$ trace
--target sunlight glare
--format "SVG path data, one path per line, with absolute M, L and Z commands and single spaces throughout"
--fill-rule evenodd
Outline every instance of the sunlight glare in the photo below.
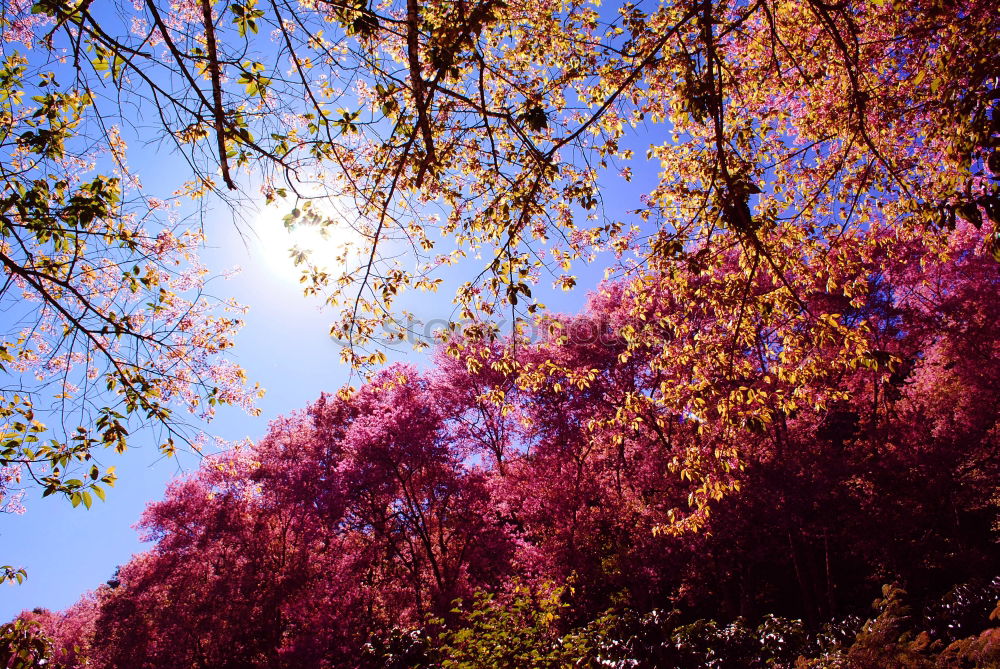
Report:
M 345 219 L 342 202 L 313 200 L 312 208 L 334 222 L 324 227 L 300 221 L 289 230 L 285 227 L 284 218 L 296 207 L 293 199 L 284 199 L 261 207 L 253 223 L 254 245 L 268 272 L 290 282 L 298 283 L 306 264 L 296 265 L 292 255 L 298 251 L 307 253 L 309 263 L 332 273 L 340 271 L 336 258 L 360 241 L 360 236 Z

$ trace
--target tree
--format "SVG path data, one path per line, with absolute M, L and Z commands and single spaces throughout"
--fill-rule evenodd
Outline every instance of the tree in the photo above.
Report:
M 14 669 L 28 669 L 39 666 L 45 666 L 52 654 L 52 643 L 44 634 L 38 626 L 22 620 L 18 620 L 0 626 L 0 660 L 5 668 Z
M 514 652 L 538 650 L 537 664 L 567 662 L 565 653 L 604 653 L 607 658 L 642 657 L 647 666 L 756 665 L 802 657 L 936 654 L 964 638 L 966 651 L 989 657 L 994 632 L 985 630 L 995 594 L 997 502 L 998 444 L 996 293 L 1000 272 L 972 224 L 959 223 L 943 250 L 933 238 L 900 244 L 892 231 L 870 231 L 894 252 L 870 253 L 868 234 L 844 235 L 834 250 L 857 261 L 851 277 L 867 287 L 855 304 L 827 291 L 821 258 L 795 281 L 808 286 L 810 310 L 838 308 L 837 328 L 788 316 L 789 302 L 758 307 L 781 289 L 763 281 L 691 311 L 694 295 L 719 294 L 730 278 L 742 276 L 739 248 L 709 266 L 662 276 L 651 304 L 645 278 L 606 284 L 579 316 L 551 317 L 546 337 L 536 342 L 452 342 L 467 358 L 456 361 L 443 346 L 432 371 L 393 365 L 360 388 L 323 396 L 304 413 L 277 421 L 264 441 L 212 458 L 147 510 L 141 526 L 157 546 L 123 567 L 114 588 L 98 590 L 94 632 L 80 632 L 81 648 L 92 648 L 92 666 L 356 666 L 366 658 L 377 665 L 442 655 L 442 661 L 471 662 L 499 638 Z M 897 609 L 862 629 L 872 596 L 892 580 L 905 585 L 928 638 L 918 643 Z M 747 338 L 732 356 L 730 322 L 745 313 Z M 809 340 L 793 357 L 780 342 Z M 490 654 L 498 665 L 517 661 L 500 649 Z M 668 413 L 671 398 L 684 399 L 682 412 Z M 641 299 L 648 317 L 633 319 Z
M 998 115 L 992 56 L 998 49 L 999 19 L 989 2 L 831 3 L 816 0 L 739 3 L 683 2 L 603 9 L 585 3 L 459 2 L 442 4 L 329 2 L 145 3 L 111 13 L 91 5 L 44 1 L 12 4 L 4 20 L 11 33 L 50 54 L 67 48 L 73 88 L 39 95 L 37 118 L 21 106 L 25 62 L 7 60 L 10 159 L 60 162 L 68 133 L 92 104 L 102 119 L 119 117 L 122 100 L 157 112 L 153 135 L 173 141 L 192 167 L 191 194 L 241 187 L 241 173 L 262 170 L 265 199 L 296 195 L 288 224 L 332 226 L 302 186 L 311 180 L 354 201 L 361 243 L 339 277 L 302 258 L 307 292 L 322 294 L 338 315 L 331 331 L 349 342 L 344 356 L 361 367 L 385 359 L 368 345 L 404 338 L 393 316 L 401 290 L 438 288 L 444 268 L 480 253 L 489 258 L 456 293 L 459 317 L 472 325 L 447 343 L 475 379 L 492 393 L 460 408 L 479 430 L 454 429 L 492 438 L 484 457 L 500 463 L 518 448 L 536 449 L 565 485 L 569 524 L 553 535 L 583 558 L 592 552 L 570 542 L 588 522 L 614 536 L 610 514 L 582 512 L 588 491 L 642 470 L 650 481 L 672 475 L 651 511 L 643 503 L 654 483 L 614 492 L 643 510 L 643 522 L 667 533 L 707 527 L 711 509 L 746 484 L 746 464 L 789 455 L 796 421 L 809 414 L 831 444 L 847 444 L 862 427 L 875 434 L 883 423 L 879 408 L 922 353 L 900 349 L 893 281 L 918 267 L 934 276 L 966 253 L 980 259 L 998 255 Z M 237 401 L 238 372 L 208 362 L 230 342 L 200 335 L 233 327 L 236 319 L 172 321 L 188 303 L 204 315 L 202 301 L 174 302 L 157 265 L 105 284 L 93 307 L 70 272 L 89 282 L 105 260 L 124 270 L 155 254 L 158 242 L 128 228 L 101 236 L 125 192 L 125 176 L 72 179 L 64 164 L 41 180 L 12 169 L 6 175 L 12 249 L 7 275 L 40 296 L 61 347 L 43 344 L 71 361 L 76 340 L 109 365 L 101 370 L 122 405 L 94 414 L 95 433 L 35 449 L 34 407 L 12 394 L 5 409 L 18 436 L 6 462 L 46 460 L 53 469 L 37 482 L 89 505 L 84 479 L 63 477 L 67 459 L 87 457 L 98 443 L 120 444 L 130 412 L 170 422 L 164 398 Z M 552 340 L 532 349 L 521 335 L 528 324 L 557 329 L 567 324 L 546 317 L 531 288 L 544 281 L 572 289 L 572 264 L 601 255 L 625 280 L 612 298 L 625 308 L 608 309 L 618 362 L 599 351 L 562 351 Z M 628 220 L 602 205 L 602 193 L 617 172 L 626 179 L 659 170 Z M 528 406 L 505 403 L 506 394 L 568 411 L 514 447 L 505 441 L 524 437 L 505 417 L 543 418 Z M 133 286 L 166 315 L 165 329 L 150 334 L 135 325 L 123 299 Z M 626 443 L 636 431 L 671 455 L 638 464 Z M 989 421 L 990 409 L 970 400 L 962 419 Z M 872 412 L 849 405 L 851 392 L 872 392 Z M 28 338 L 11 345 L 18 357 L 41 355 Z M 191 371 L 175 376 L 170 353 L 176 345 Z M 190 239 L 167 237 L 168 255 L 186 253 Z M 510 311 L 514 336 L 503 339 L 496 321 Z M 608 386 L 615 400 L 596 416 L 589 415 Z M 426 593 L 442 597 L 447 585 L 438 574 Z M 743 446 L 747 438 L 771 448 L 767 457 Z M 652 167 L 631 163 L 644 148 Z M 48 75 L 37 86 L 57 89 Z
M 557 588 L 541 589 L 537 593 L 524 586 L 515 586 L 506 601 L 497 601 L 493 596 L 478 592 L 474 601 L 463 610 L 461 622 L 455 629 L 443 631 L 435 652 L 443 669 L 504 669 L 518 667 L 529 669 L 543 669 L 570 666 L 592 666 L 581 664 L 581 660 L 589 651 L 584 638 L 559 638 L 556 632 L 560 611 L 562 590 Z
M 180 405 L 209 418 L 218 404 L 236 404 L 250 411 L 259 389 L 248 389 L 243 371 L 224 357 L 240 325 L 241 306 L 205 293 L 206 273 L 195 254 L 204 237 L 171 221 L 171 203 L 147 196 L 124 163 L 125 145 L 116 127 L 106 126 L 93 107 L 93 96 L 80 86 L 62 87 L 53 73 L 4 44 L 0 86 L 0 262 L 3 268 L 0 301 L 5 314 L 0 366 L 6 378 L 0 391 L 0 511 L 16 513 L 23 486 L 42 488 L 42 495 L 63 494 L 74 504 L 89 507 L 115 480 L 114 467 L 97 463 L 99 449 L 126 450 L 130 432 L 143 423 L 158 426 L 161 452 L 172 455 L 178 440 L 188 440 L 190 431 L 174 411 Z M 1 26 L 7 37 L 27 28 L 4 10 Z M 24 571 L 3 567 L 0 580 L 24 577 Z
M 605 9 L 583 2 L 510 2 L 402 3 L 250 1 L 215 7 L 207 0 L 170 5 L 151 0 L 115 13 L 98 12 L 87 2 L 71 5 L 43 0 L 35 8 L 50 19 L 39 43 L 66 46 L 76 66 L 73 76 L 95 99 L 108 92 L 113 116 L 120 100 L 156 107 L 161 124 L 150 131 L 173 141 L 195 170 L 191 191 L 240 188 L 240 171 L 261 170 L 266 200 L 294 194 L 288 225 L 352 225 L 360 240 L 341 259 L 339 275 L 300 255 L 307 292 L 321 294 L 337 315 L 331 331 L 346 342 L 345 358 L 363 367 L 385 360 L 376 343 L 404 339 L 396 312 L 402 290 L 437 290 L 449 266 L 483 253 L 489 259 L 468 272 L 454 299 L 468 339 L 500 337 L 498 320 L 509 314 L 515 332 L 544 317 L 531 288 L 545 281 L 568 289 L 574 285 L 573 264 L 600 256 L 611 272 L 636 277 L 633 322 L 647 315 L 662 276 L 701 267 L 686 305 L 729 333 L 711 356 L 725 366 L 754 336 L 747 323 L 794 319 L 803 329 L 779 342 L 785 357 L 807 377 L 826 372 L 809 364 L 812 338 L 843 340 L 842 362 L 865 357 L 859 331 L 836 320 L 844 303 L 861 304 L 871 286 L 857 271 L 860 258 L 931 240 L 943 250 L 959 218 L 972 224 L 984 248 L 998 253 L 996 78 L 990 66 L 1000 30 L 989 2 L 827 3 L 820 0 L 739 3 L 663 2 L 647 9 L 630 4 Z M 650 182 L 628 218 L 603 204 L 602 194 L 618 175 Z M 757 410 L 724 402 L 734 421 L 760 421 L 763 405 L 789 412 L 804 399 L 773 395 L 767 384 L 753 388 Z M 316 192 L 355 203 L 349 221 L 332 221 L 310 203 Z M 712 319 L 717 302 L 740 305 L 731 320 Z M 660 400 L 662 410 L 684 415 L 686 398 Z M 728 262 L 739 269 L 716 281 L 704 274 Z M 819 271 L 830 301 L 813 301 Z M 711 482 L 698 496 L 707 500 L 726 488 Z M 845 254 L 842 239 L 853 236 L 864 243 Z M 736 389 L 746 371 L 730 366 Z M 751 299 L 755 290 L 768 291 L 769 299 Z
M 637 264 L 681 261 L 699 248 L 713 254 L 737 243 L 748 257 L 747 269 L 780 279 L 793 271 L 784 261 L 821 249 L 842 229 L 861 229 L 879 219 L 904 234 L 927 234 L 926 225 L 950 228 L 958 215 L 979 225 L 998 217 L 996 182 L 983 170 L 997 168 L 995 76 L 989 65 L 997 41 L 997 20 L 989 2 L 833 3 L 818 0 L 748 3 L 664 2 L 647 9 L 628 3 L 605 10 L 589 3 L 469 2 L 424 5 L 414 2 L 238 2 L 219 8 L 206 0 L 168 7 L 151 0 L 116 17 L 96 13 L 90 4 L 38 3 L 55 24 L 45 37 L 70 46 L 84 82 L 108 76 L 115 93 L 159 106 L 168 136 L 183 144 L 208 185 L 217 166 L 226 187 L 237 188 L 236 172 L 260 159 L 300 182 L 325 169 L 330 189 L 355 199 L 366 262 L 349 265 L 341 278 L 306 264 L 309 291 L 326 292 L 330 306 L 342 309 L 334 331 L 361 347 L 384 326 L 390 339 L 396 336 L 388 316 L 402 287 L 435 288 L 434 270 L 480 250 L 493 255 L 477 279 L 461 287 L 456 297 L 463 317 L 497 318 L 507 305 L 522 316 L 537 309 L 529 288 L 546 277 L 565 287 L 576 281 L 565 266 L 606 248 L 623 255 L 622 270 Z M 601 194 L 612 172 L 639 173 L 630 163 L 645 148 L 661 172 L 630 221 L 609 210 L 601 220 Z M 412 249 L 422 263 L 396 262 L 395 240 Z M 452 240 L 435 256 L 434 228 Z M 270 198 L 289 185 L 271 181 L 263 187 Z M 358 364 L 379 360 L 348 352 Z M 783 290 L 799 295 L 791 281 Z
M 797 640 L 829 618 L 863 612 L 870 589 L 892 577 L 927 602 L 960 577 L 982 578 L 995 562 L 997 395 L 998 116 L 995 70 L 1000 18 L 988 2 L 683 2 L 604 9 L 581 2 L 394 2 L 146 2 L 118 9 L 43 0 L 4 7 L 5 43 L 32 43 L 32 58 L 6 52 L 1 88 L 3 298 L 29 294 L 38 306 L 3 346 L 3 364 L 55 389 L 62 439 L 44 442 L 39 390 L 4 392 L 3 503 L 13 510 L 18 475 L 88 506 L 114 473 L 89 466 L 97 446 L 125 447 L 129 416 L 164 426 L 163 449 L 172 450 L 172 398 L 193 408 L 245 401 L 240 372 L 219 362 L 239 318 L 211 311 L 192 252 L 199 240 L 162 221 L 163 208 L 136 189 L 109 121 L 128 121 L 122 102 L 157 112 L 149 136 L 172 141 L 193 170 L 185 194 L 238 189 L 260 170 L 266 200 L 295 195 L 289 225 L 337 225 L 310 201 L 316 191 L 353 200 L 360 243 L 338 277 L 303 257 L 306 290 L 326 297 L 350 361 L 363 367 L 383 360 L 374 343 L 403 338 L 393 318 L 404 288 L 436 290 L 450 265 L 486 256 L 456 293 L 458 314 L 431 373 L 396 366 L 277 425 L 261 444 L 211 459 L 148 511 L 143 524 L 156 545 L 68 618 L 38 616 L 68 659 L 70 638 L 98 666 L 298 666 L 359 660 L 365 644 L 406 637 L 431 613 L 455 631 L 440 637 L 458 661 L 478 622 L 511 619 L 497 602 L 518 602 L 517 582 L 564 587 L 558 622 L 524 613 L 545 640 L 618 609 L 678 608 L 665 637 L 688 657 L 728 634 L 741 649 L 746 625 L 704 622 L 704 616 L 761 619 L 767 641 L 774 613 L 804 620 L 784 625 Z M 545 314 L 536 286 L 574 287 L 574 263 L 605 259 L 618 280 L 604 285 L 580 317 Z M 895 607 L 843 654 L 861 656 L 907 635 Z M 646 182 L 628 219 L 602 201 L 616 174 Z M 92 158 L 86 128 L 107 123 L 107 151 Z M 994 635 L 986 632 L 969 646 L 986 658 Z M 466 614 L 451 609 L 455 597 L 481 604 Z M 906 642 L 899 652 L 920 662 L 925 649 Z M 37 66 L 64 47 L 69 61 Z M 496 322 L 509 313 L 514 325 L 507 337 Z
M 208 459 L 197 473 L 173 483 L 165 500 L 149 506 L 140 525 L 156 547 L 121 567 L 114 586 L 97 591 L 97 613 L 91 630 L 90 660 L 98 666 L 176 667 L 203 666 L 317 667 L 332 659 L 347 664 L 358 659 L 368 637 L 394 627 L 416 627 L 428 615 L 448 617 L 452 602 L 502 574 L 513 546 L 489 501 L 484 472 L 464 465 L 446 440 L 452 419 L 442 412 L 433 385 L 409 367 L 392 367 L 351 397 L 324 396 L 304 413 L 275 422 L 264 441 Z

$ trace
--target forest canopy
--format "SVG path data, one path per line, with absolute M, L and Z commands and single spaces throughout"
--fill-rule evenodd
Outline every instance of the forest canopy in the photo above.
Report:
M 2 342 L 0 511 L 15 511 L 24 485 L 89 507 L 115 476 L 90 462 L 97 448 L 126 449 L 134 426 L 157 425 L 160 448 L 170 455 L 189 434 L 177 407 L 208 416 L 219 403 L 253 409 L 259 390 L 229 358 L 243 307 L 209 292 L 197 251 L 212 227 L 185 228 L 171 212 L 177 202 L 254 199 L 287 204 L 287 227 L 351 228 L 353 240 L 331 264 L 298 253 L 304 292 L 322 299 L 347 362 L 367 372 L 366 384 L 325 395 L 305 413 L 278 421 L 259 444 L 211 458 L 148 510 L 142 525 L 157 544 L 71 612 L 42 619 L 66 656 L 118 666 L 134 651 L 153 666 L 326 666 L 343 656 L 348 667 L 410 639 L 426 661 L 458 666 L 478 653 L 459 629 L 539 635 L 500 644 L 592 656 L 656 610 L 663 642 L 690 649 L 672 635 L 710 610 L 721 627 L 774 615 L 800 621 L 803 658 L 885 653 L 943 662 L 996 647 L 985 617 L 950 636 L 904 620 L 904 590 L 923 607 L 955 585 L 990 593 L 996 554 L 996 294 L 1000 256 L 1000 96 L 995 56 L 1000 50 L 1000 16 L 989 0 L 651 2 L 270 0 L 135 2 L 19 0 L 4 5 L 0 98 L 0 301 L 13 317 Z M 453 290 L 453 315 L 437 339 L 433 370 L 384 366 L 387 346 L 408 341 L 417 323 L 404 295 Z M 185 184 L 171 196 L 153 196 L 124 159 L 130 141 L 153 142 L 186 166 Z M 578 316 L 554 314 L 541 301 L 555 290 L 571 290 L 596 265 L 607 276 Z M 879 585 L 891 583 L 871 624 L 819 649 L 820 623 L 862 615 Z M 894 645 L 924 632 L 926 646 Z M 332 200 L 351 204 L 331 217 Z
M 512 355 L 503 344 L 468 344 L 475 368 L 440 351 L 428 372 L 397 363 L 354 392 L 324 394 L 306 410 L 273 422 L 264 440 L 208 458 L 199 470 L 172 483 L 164 500 L 149 505 L 138 527 L 154 546 L 119 568 L 114 577 L 65 612 L 25 611 L 20 620 L 59 666 L 138 667 L 888 667 L 987 667 L 998 659 L 997 499 L 998 338 L 997 263 L 978 251 L 976 229 L 962 223 L 930 272 L 918 268 L 926 247 L 910 246 L 903 261 L 884 254 L 861 262 L 860 272 L 881 277 L 862 309 L 843 318 L 855 328 L 863 313 L 898 366 L 884 373 L 877 364 L 834 367 L 823 383 L 811 382 L 813 400 L 786 414 L 759 391 L 732 389 L 759 404 L 760 423 L 734 422 L 718 412 L 664 414 L 656 406 L 665 380 L 717 371 L 679 352 L 692 344 L 681 337 L 637 351 L 621 332 L 639 307 L 696 320 L 696 332 L 711 332 L 720 312 L 693 313 L 673 296 L 696 277 L 675 277 L 654 301 L 628 283 L 607 284 L 578 317 L 559 317 L 555 335 L 516 350 L 519 369 L 550 370 L 526 387 L 519 373 L 496 364 Z M 774 376 L 770 396 L 796 396 L 796 382 Z M 831 338 L 816 344 L 818 355 L 839 355 L 840 343 Z M 868 238 L 843 237 L 837 250 L 855 253 Z M 745 356 L 768 373 L 762 345 Z M 675 355 L 671 368 L 656 362 L 665 348 Z M 727 273 L 741 272 L 735 249 Z

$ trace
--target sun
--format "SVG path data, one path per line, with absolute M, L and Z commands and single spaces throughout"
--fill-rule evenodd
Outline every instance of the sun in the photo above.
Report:
M 255 250 L 269 273 L 284 280 L 299 283 L 305 264 L 296 265 L 295 256 L 308 257 L 308 263 L 331 273 L 343 270 L 342 264 L 337 258 L 358 245 L 362 238 L 355 230 L 349 217 L 349 210 L 339 198 L 313 199 L 308 206 L 325 220 L 330 222 L 325 225 L 306 221 L 304 217 L 299 217 L 298 222 L 290 229 L 286 228 L 284 220 L 297 206 L 293 199 L 283 199 L 260 207 L 253 223 Z

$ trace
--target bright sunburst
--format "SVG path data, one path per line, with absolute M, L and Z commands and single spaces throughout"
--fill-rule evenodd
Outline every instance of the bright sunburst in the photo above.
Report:
M 296 206 L 292 199 L 283 199 L 262 207 L 253 222 L 254 243 L 261 258 L 270 273 L 297 284 L 305 267 L 304 263 L 296 264 L 296 258 L 308 258 L 309 264 L 332 272 L 338 270 L 338 257 L 343 255 L 345 250 L 357 244 L 360 237 L 347 220 L 344 203 L 334 200 L 313 200 L 310 207 L 331 223 L 324 225 L 307 221 L 302 216 L 291 229 L 286 228 L 284 219 Z

